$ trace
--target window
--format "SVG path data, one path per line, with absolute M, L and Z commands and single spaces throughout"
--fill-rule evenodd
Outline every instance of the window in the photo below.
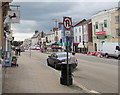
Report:
M 79 42 L 81 42 L 81 36 L 79 36 Z
M 56 35 L 58 35 L 58 32 L 56 30 Z
M 115 16 L 115 23 L 118 24 L 119 22 L 120 16 Z
M 76 31 L 77 33 L 77 28 Z
M 107 27 L 107 20 L 104 20 L 104 27 Z
M 104 27 L 102 23 L 100 24 L 99 25 L 99 29 L 100 31 L 104 31 Z
M 98 22 L 96 22 L 95 25 L 96 29 L 98 29 Z
M 79 28 L 79 32 L 81 33 L 81 28 Z
M 120 36 L 120 29 L 117 28 L 116 31 L 116 35 L 117 37 Z
M 76 37 L 76 44 L 77 42 L 77 35 Z

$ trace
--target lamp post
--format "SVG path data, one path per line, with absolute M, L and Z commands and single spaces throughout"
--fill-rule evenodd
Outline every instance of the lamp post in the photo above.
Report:
M 57 28 L 57 26 L 58 20 L 56 19 L 51 19 L 55 21 L 55 28 Z

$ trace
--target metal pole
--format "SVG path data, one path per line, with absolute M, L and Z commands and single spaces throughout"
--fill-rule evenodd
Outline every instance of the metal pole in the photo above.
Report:
M 30 58 L 31 56 L 31 45 L 30 47 Z
M 69 86 L 69 69 L 68 56 L 68 36 L 66 36 L 66 45 L 67 57 L 67 86 Z
M 31 56 L 31 39 L 30 41 L 30 58 Z

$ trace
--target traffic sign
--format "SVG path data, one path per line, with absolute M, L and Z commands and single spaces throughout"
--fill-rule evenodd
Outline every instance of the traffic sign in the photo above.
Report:
M 69 17 L 64 17 L 63 19 L 63 23 L 64 27 L 66 30 L 70 30 L 72 27 L 72 19 Z
M 66 30 L 65 32 L 65 36 L 70 36 L 70 31 Z

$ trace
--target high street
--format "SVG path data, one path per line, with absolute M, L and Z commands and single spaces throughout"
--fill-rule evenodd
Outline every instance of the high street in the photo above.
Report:
M 24 52 L 21 54 L 23 55 L 18 58 L 19 66 L 20 67 L 7 68 L 7 70 L 3 92 L 6 93 L 50 93 L 81 93 L 85 92 L 84 89 L 82 90 L 81 88 L 86 88 L 90 90 L 94 90 L 101 93 L 117 93 L 118 91 L 118 60 L 114 59 L 96 58 L 98 57 L 89 56 L 81 54 L 76 54 L 77 58 L 78 58 L 79 64 L 75 71 L 74 70 L 73 76 L 74 82 L 73 86 L 68 87 L 66 86 L 61 85 L 59 80 L 60 78 L 60 71 L 54 69 L 54 68 L 47 66 L 47 62 L 46 61 L 47 57 L 49 54 L 42 53 L 39 51 L 32 51 L 31 54 L 31 58 L 30 56 L 30 52 L 28 51 Z
M 40 51 L 32 51 L 31 54 L 31 58 L 30 56 L 30 52 L 28 51 L 24 52 L 23 52 L 21 56 L 18 59 L 18 61 L 19 67 L 11 67 L 6 69 L 5 80 L 3 89 L 3 93 L 83 93 L 84 91 L 80 89 L 77 85 L 73 85 L 69 87 L 65 86 L 60 84 L 60 76 L 59 72 L 52 68 L 47 66 L 46 57 L 47 59 L 48 54 L 41 53 Z

